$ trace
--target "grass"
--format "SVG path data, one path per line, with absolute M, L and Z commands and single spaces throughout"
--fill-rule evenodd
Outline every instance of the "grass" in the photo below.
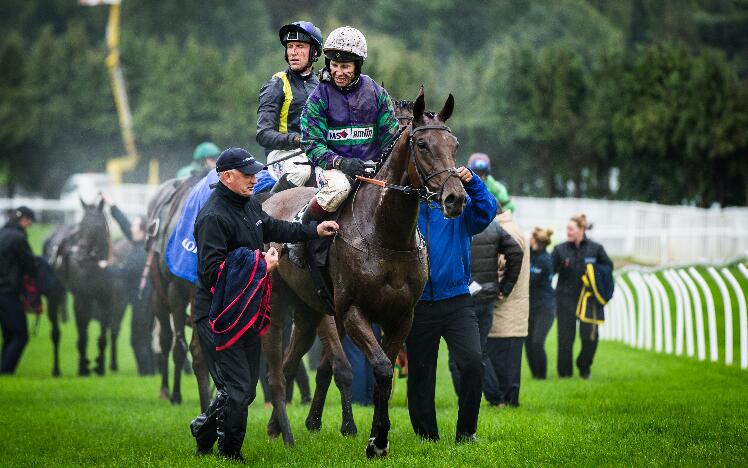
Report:
M 261 396 L 250 406 L 247 433 L 243 451 L 249 464 L 261 466 L 427 466 L 432 467 L 520 465 L 623 466 L 658 465 L 717 466 L 748 466 L 748 372 L 718 364 L 636 350 L 619 343 L 601 342 L 590 381 L 571 379 L 558 380 L 555 376 L 555 328 L 547 343 L 550 370 L 548 381 L 533 381 L 524 366 L 520 409 L 481 408 L 477 444 L 457 446 L 452 441 L 456 416 L 456 401 L 447 370 L 445 348 L 440 349 L 436 404 L 442 441 L 435 443 L 421 442 L 411 430 L 405 399 L 405 380 L 398 380 L 391 404 L 391 453 L 389 459 L 368 461 L 363 454 L 372 415 L 371 407 L 353 407 L 360 434 L 350 439 L 340 436 L 339 394 L 332 388 L 321 432 L 310 435 L 302 426 L 308 407 L 294 404 L 288 408 L 297 443 L 295 448 L 287 448 L 278 440 L 268 440 L 263 429 L 271 412 L 261 404 Z M 84 378 L 75 377 L 75 331 L 71 320 L 64 325 L 62 339 L 62 378 L 51 378 L 51 347 L 47 317 L 41 318 L 38 334 L 31 338 L 15 377 L 0 377 L 0 464 L 6 466 L 226 466 L 230 463 L 211 457 L 193 458 L 193 442 L 187 426 L 199 409 L 194 378 L 183 378 L 185 403 L 177 407 L 158 399 L 159 378 L 136 376 L 129 341 L 128 313 L 118 345 L 121 358 L 119 374 Z

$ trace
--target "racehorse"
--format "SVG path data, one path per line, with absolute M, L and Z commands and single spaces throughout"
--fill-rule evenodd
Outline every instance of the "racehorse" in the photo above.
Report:
M 316 313 L 296 310 L 294 331 L 284 364 L 280 366 L 280 330 L 290 295 L 276 289 L 273 294 L 271 327 L 263 339 L 263 349 L 268 360 L 274 409 L 268 427 L 268 434 L 280 432 L 287 444 L 293 443 L 284 403 L 285 383 L 293 374 L 299 361 L 312 343 L 315 327 L 325 346 L 324 358 L 330 361 L 336 383 L 341 390 L 343 409 L 343 433 L 355 431 L 350 406 L 351 371 L 339 339 L 346 332 L 372 363 L 376 382 L 374 393 L 374 417 L 366 453 L 367 457 L 386 456 L 389 452 L 388 434 L 390 427 L 388 406 L 393 374 L 393 363 L 411 328 L 414 308 L 424 288 L 428 273 L 427 253 L 417 231 L 419 198 L 440 202 L 446 217 L 460 216 L 467 197 L 455 169 L 456 138 L 445 124 L 453 112 L 454 100 L 450 94 L 439 114 L 426 112 L 423 88 L 414 103 L 412 123 L 401 130 L 375 177 L 378 182 L 360 184 L 342 206 L 338 219 L 340 229 L 330 248 L 327 272 L 334 311 L 319 297 L 308 273 L 282 257 L 274 276 Z M 291 220 L 315 193 L 315 189 L 297 188 L 278 193 L 262 206 L 272 217 Z M 315 394 L 306 423 L 309 429 L 319 428 L 329 376 L 318 370 Z M 384 336 L 380 345 L 371 329 L 372 321 L 381 324 Z M 334 313 L 334 318 L 325 316 L 327 312 Z
M 194 296 L 194 285 L 188 281 L 172 274 L 165 262 L 166 245 L 179 220 L 185 202 L 191 190 L 204 174 L 196 174 L 186 179 L 171 179 L 160 185 L 153 198 L 149 202 L 147 214 L 148 237 L 146 242 L 147 256 L 146 271 L 148 282 L 148 303 L 160 325 L 159 339 L 161 350 L 160 362 L 161 384 L 161 397 L 169 400 L 174 404 L 180 404 L 182 400 L 181 389 L 181 374 L 186 358 L 188 349 L 185 334 L 188 317 L 186 310 Z M 210 381 L 207 366 L 204 362 L 197 335 L 193 333 L 189 347 L 192 357 L 192 366 L 197 378 L 201 409 L 205 411 L 210 401 Z M 173 351 L 174 373 L 172 390 L 169 394 L 169 351 Z
M 112 281 L 108 275 L 99 274 L 100 268 L 98 263 L 103 260 L 109 260 L 111 253 L 111 239 L 108 224 L 103 212 L 103 200 L 96 204 L 88 204 L 80 200 L 84 210 L 83 219 L 74 227 L 64 226 L 55 231 L 45 242 L 45 255 L 52 263 L 55 273 L 67 290 L 72 293 L 78 338 L 77 345 L 79 356 L 78 375 L 85 376 L 90 374 L 89 363 L 87 356 L 88 326 L 92 319 L 100 321 L 101 327 L 98 343 L 98 354 L 94 371 L 97 375 L 103 375 L 105 371 L 105 353 L 107 341 L 107 334 L 111 332 L 112 351 L 111 370 L 117 370 L 117 360 L 115 346 L 121 320 L 121 313 L 112 313 L 111 305 L 112 291 Z M 53 374 L 59 374 L 59 359 L 58 354 L 59 330 L 55 333 L 55 325 L 59 301 L 65 301 L 64 293 L 55 298 L 56 303 L 48 307 L 53 325 L 53 340 L 55 351 L 55 360 Z

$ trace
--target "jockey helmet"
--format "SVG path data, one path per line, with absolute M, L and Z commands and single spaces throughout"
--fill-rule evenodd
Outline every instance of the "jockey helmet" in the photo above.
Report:
M 348 26 L 343 26 L 332 31 L 328 36 L 324 45 L 323 50 L 327 59 L 344 62 L 363 62 L 367 57 L 367 45 L 365 37 L 358 29 Z
M 322 52 L 322 37 L 321 30 L 312 23 L 305 21 L 298 21 L 282 26 L 279 31 L 280 42 L 286 47 L 287 43 L 292 41 L 308 43 L 311 47 L 312 53 L 310 56 L 310 62 L 316 61 Z
M 197 145 L 193 153 L 193 161 L 200 161 L 211 158 L 216 159 L 221 152 L 217 145 L 211 142 L 206 141 Z
M 490 172 L 490 160 L 489 156 L 484 153 L 474 153 L 469 157 L 468 164 L 469 168 L 475 172 L 481 172 L 486 173 Z

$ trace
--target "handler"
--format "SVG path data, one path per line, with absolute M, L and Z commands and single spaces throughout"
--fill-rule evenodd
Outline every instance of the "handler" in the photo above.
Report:
M 264 165 L 256 161 L 250 153 L 240 148 L 230 148 L 223 151 L 218 159 L 216 169 L 219 175 L 217 186 L 195 220 L 194 235 L 198 250 L 198 278 L 195 296 L 194 318 L 201 345 L 212 376 L 219 391 L 209 408 L 191 423 L 192 434 L 196 438 L 198 454 L 209 453 L 217 438 L 219 455 L 242 460 L 241 449 L 246 430 L 248 405 L 254 400 L 257 382 L 260 353 L 260 339 L 254 334 L 245 334 L 231 347 L 216 352 L 210 325 L 207 320 L 212 300 L 211 289 L 216 283 L 221 264 L 232 251 L 240 247 L 262 250 L 265 242 L 296 242 L 335 234 L 339 228 L 336 222 L 330 221 L 305 225 L 274 219 L 264 212 L 259 202 L 252 196 L 257 173 L 264 169 Z M 278 252 L 272 247 L 265 255 L 268 271 L 277 266 Z
M 440 340 L 443 336 L 460 373 L 460 383 L 456 429 L 456 442 L 474 442 L 480 405 L 483 369 L 480 333 L 472 299 L 469 293 L 471 237 L 481 232 L 490 224 L 496 212 L 496 201 L 481 180 L 468 169 L 461 167 L 456 171 L 469 197 L 461 216 L 451 219 L 444 218 L 440 207 L 421 201 L 418 223 L 418 230 L 424 234 L 429 254 L 429 277 L 424 291 L 415 308 L 413 325 L 406 342 L 409 359 L 409 372 L 407 390 L 408 408 L 413 429 L 418 436 L 427 440 L 439 440 L 435 406 L 435 393 L 437 360 Z

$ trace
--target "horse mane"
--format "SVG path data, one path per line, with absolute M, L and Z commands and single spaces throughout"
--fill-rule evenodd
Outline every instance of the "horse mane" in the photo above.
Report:
M 414 101 L 406 100 L 395 100 L 393 104 L 396 109 L 398 109 L 412 112 L 414 109 Z

